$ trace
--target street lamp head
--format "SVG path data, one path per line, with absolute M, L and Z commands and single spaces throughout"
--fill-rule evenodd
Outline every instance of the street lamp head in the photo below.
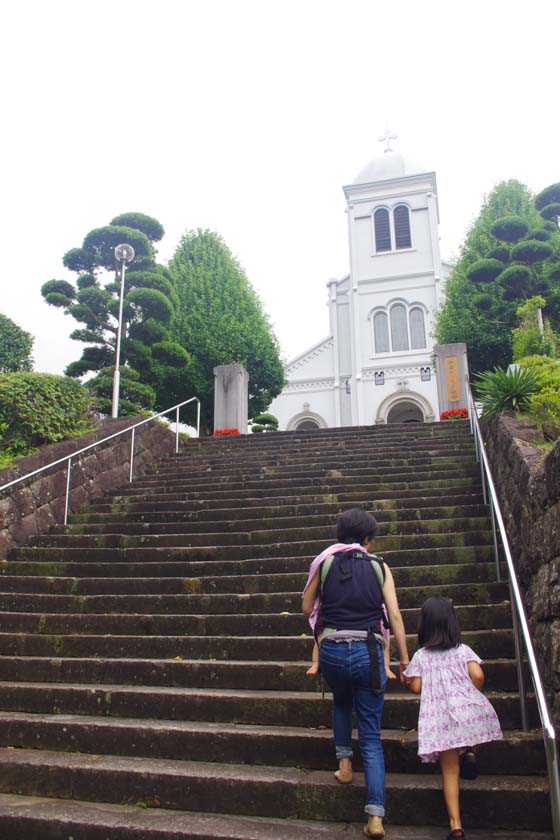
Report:
M 120 262 L 128 263 L 133 261 L 135 256 L 135 252 L 132 246 L 128 244 L 124 243 L 116 246 L 114 252 L 116 260 Z

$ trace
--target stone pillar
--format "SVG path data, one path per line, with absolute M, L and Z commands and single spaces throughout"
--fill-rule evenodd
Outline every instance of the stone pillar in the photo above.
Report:
M 241 434 L 246 434 L 248 426 L 248 374 L 242 365 L 238 364 L 216 366 L 213 371 L 215 377 L 214 400 L 214 431 L 226 428 L 237 428 Z
M 466 377 L 468 378 L 467 348 L 465 343 L 452 343 L 454 344 L 435 345 L 434 352 L 436 363 L 436 371 L 439 406 L 440 413 L 450 409 L 467 407 Z

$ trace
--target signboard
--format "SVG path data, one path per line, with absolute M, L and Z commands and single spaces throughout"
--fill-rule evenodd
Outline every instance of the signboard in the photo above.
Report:
M 459 402 L 461 397 L 461 393 L 459 371 L 459 361 L 457 356 L 447 356 L 444 361 L 445 367 L 445 373 L 447 392 L 447 398 L 448 402 Z

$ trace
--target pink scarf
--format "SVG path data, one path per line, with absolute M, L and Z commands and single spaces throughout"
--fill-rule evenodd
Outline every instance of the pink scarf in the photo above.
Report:
M 367 550 L 362 545 L 354 544 L 337 543 L 330 546 L 323 551 L 312 561 L 307 582 L 303 591 L 304 595 L 312 580 L 318 572 L 323 561 L 329 556 L 337 553 L 357 550 L 367 554 Z M 308 618 L 310 626 L 314 630 L 318 617 L 320 605 L 320 596 L 318 593 L 314 599 L 312 611 Z

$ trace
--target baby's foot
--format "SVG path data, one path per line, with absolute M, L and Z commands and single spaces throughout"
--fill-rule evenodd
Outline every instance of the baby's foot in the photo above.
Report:
M 390 667 L 386 667 L 386 671 L 387 679 L 390 680 L 396 680 L 398 679 L 396 674 L 392 671 Z
M 312 663 L 308 670 L 306 672 L 307 675 L 317 675 L 319 672 L 319 663 Z

